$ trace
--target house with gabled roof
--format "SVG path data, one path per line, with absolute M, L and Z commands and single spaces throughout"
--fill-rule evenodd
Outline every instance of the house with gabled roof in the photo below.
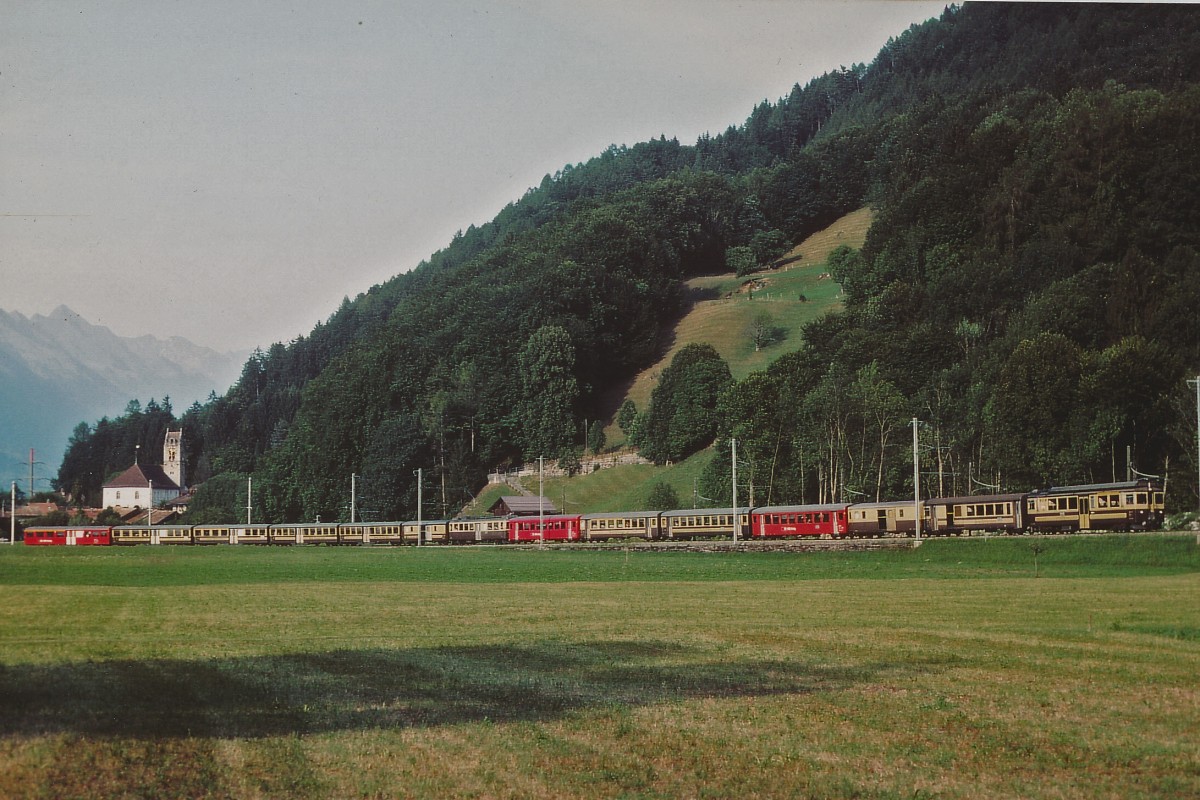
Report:
M 559 513 L 554 504 L 548 498 L 535 496 L 503 496 L 488 509 L 489 513 L 496 516 L 520 516 L 555 515 Z
M 179 496 L 181 489 L 166 473 L 161 466 L 135 464 L 102 486 L 102 506 L 117 509 L 148 508 L 157 506 Z

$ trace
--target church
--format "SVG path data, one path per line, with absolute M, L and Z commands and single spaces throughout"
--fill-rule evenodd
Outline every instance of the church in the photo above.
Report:
M 118 509 L 153 508 L 176 498 L 183 492 L 185 481 L 182 453 L 182 430 L 174 431 L 168 430 L 165 436 L 162 465 L 143 465 L 136 463 L 102 486 L 102 507 Z

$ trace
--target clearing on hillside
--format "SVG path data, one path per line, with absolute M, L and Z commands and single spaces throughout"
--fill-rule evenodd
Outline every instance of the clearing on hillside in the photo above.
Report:
M 786 266 L 739 278 L 734 273 L 690 279 L 685 285 L 694 303 L 667 338 L 669 343 L 660 361 L 638 375 L 622 395 L 614 392 L 611 408 L 613 415 L 625 398 L 632 399 L 640 411 L 647 406 L 655 381 L 679 350 L 691 343 L 710 343 L 729 364 L 733 376 L 739 380 L 754 371 L 764 369 L 776 358 L 799 347 L 802 325 L 840 307 L 840 286 L 829 277 L 825 264 L 830 252 L 840 245 L 862 247 L 873 216 L 869 208 L 848 214 L 795 247 L 784 258 Z M 757 323 L 771 329 L 771 343 L 756 349 L 751 330 Z M 624 436 L 614 424 L 605 431 L 611 444 Z

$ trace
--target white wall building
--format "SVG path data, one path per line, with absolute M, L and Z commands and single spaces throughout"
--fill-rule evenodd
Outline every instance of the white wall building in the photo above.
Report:
M 182 493 L 184 474 L 182 444 L 182 430 L 174 431 L 168 430 L 164 441 L 163 466 L 135 464 L 102 487 L 102 507 L 115 509 L 154 508 L 177 497 Z

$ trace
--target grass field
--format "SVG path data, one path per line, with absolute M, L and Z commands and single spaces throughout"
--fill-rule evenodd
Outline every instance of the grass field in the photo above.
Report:
M 1179 797 L 1200 795 L 1200 556 L 1193 536 L 1130 536 L 932 541 L 917 550 L 806 554 L 410 548 L 0 549 L 0 797 L 106 797 Z

